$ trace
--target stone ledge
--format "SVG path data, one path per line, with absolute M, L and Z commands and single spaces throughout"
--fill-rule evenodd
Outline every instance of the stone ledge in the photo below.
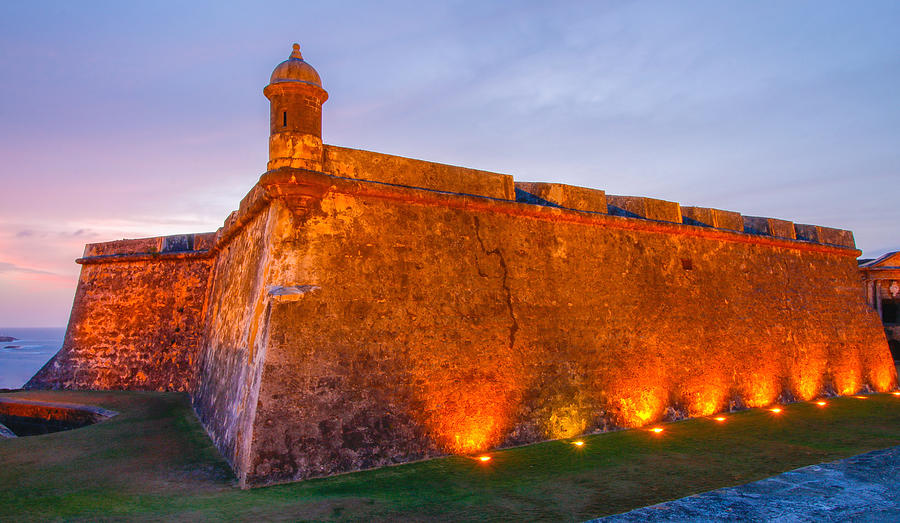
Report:
M 114 254 L 77 258 L 75 262 L 82 265 L 146 261 L 175 261 L 205 259 L 211 257 L 214 251 L 190 251 L 188 252 L 179 252 L 159 254 L 154 253 Z
M 852 231 L 806 224 L 795 224 L 795 228 L 796 238 L 802 240 L 825 244 L 837 245 L 849 248 L 855 248 L 855 240 Z
M 696 207 L 692 206 L 681 206 L 682 218 L 684 224 L 706 227 L 711 227 L 736 231 L 740 232 L 744 232 L 744 225 L 742 217 L 740 213 L 712 208 Z
M 675 202 L 644 197 L 632 196 L 606 195 L 610 215 L 675 223 L 682 223 L 682 217 L 680 205 Z
M 12 398 L 0 397 L 0 427 L 12 433 L 13 437 L 30 436 L 75 429 L 101 422 L 119 414 L 117 412 L 90 405 L 60 403 Z
M 83 255 L 84 259 L 108 256 L 127 255 L 180 253 L 206 251 L 212 244 L 216 233 L 198 233 L 194 234 L 173 235 L 135 239 L 124 239 L 107 242 L 86 244 Z
M 744 232 L 749 234 L 762 235 L 791 239 L 795 239 L 796 235 L 793 222 L 774 218 L 751 216 L 743 216 L 744 224 Z
M 323 173 L 330 175 L 440 191 L 509 200 L 515 200 L 515 193 L 512 176 L 508 175 L 373 152 L 330 145 L 324 145 Z
M 118 412 L 91 405 L 75 404 L 22 399 L 7 397 L 0 397 L 0 413 L 16 412 L 20 409 L 39 409 L 84 412 L 102 418 L 108 418 L 113 417 L 119 414 Z
M 605 191 L 563 184 L 538 182 L 515 182 L 516 202 L 559 207 L 581 211 L 604 213 L 608 213 L 607 201 Z

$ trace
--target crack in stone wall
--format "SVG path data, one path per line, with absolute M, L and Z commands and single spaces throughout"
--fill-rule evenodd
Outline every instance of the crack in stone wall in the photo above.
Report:
M 499 247 L 489 250 L 486 247 L 483 239 L 481 236 L 481 225 L 478 216 L 473 216 L 475 235 L 481 249 L 484 254 L 497 256 L 502 272 L 501 284 L 504 290 L 506 297 L 506 303 L 511 322 L 509 330 L 509 347 L 512 348 L 515 346 L 516 337 L 519 327 L 512 303 L 512 293 L 508 282 L 509 274 L 507 264 L 502 252 Z M 487 276 L 481 269 L 481 268 L 476 262 L 476 268 L 480 276 Z

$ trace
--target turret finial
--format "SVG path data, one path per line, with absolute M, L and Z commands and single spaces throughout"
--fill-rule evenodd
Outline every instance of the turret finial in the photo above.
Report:
M 300 46 L 298 43 L 294 43 L 293 46 L 293 50 L 290 56 L 290 58 L 303 59 L 300 50 Z

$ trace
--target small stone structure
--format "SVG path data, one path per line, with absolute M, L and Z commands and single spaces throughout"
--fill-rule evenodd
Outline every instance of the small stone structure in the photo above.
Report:
M 886 254 L 876 259 L 862 261 L 859 266 L 866 291 L 867 302 L 876 312 L 881 319 L 894 359 L 900 362 L 900 250 Z
M 245 487 L 301 479 L 456 453 L 466 453 L 685 416 L 705 416 L 721 410 L 897 386 L 896 372 L 877 316 L 866 304 L 855 261 L 858 254 L 850 232 L 663 201 L 559 184 L 514 182 L 513 176 L 322 144 L 321 108 L 327 97 L 319 76 L 295 48 L 289 59 L 276 68 L 264 93 L 271 102 L 268 170 L 216 233 L 88 244 L 63 349 L 28 383 L 29 388 L 188 390 L 200 420 Z
M 0 397 L 0 437 L 6 437 L 29 436 L 74 429 L 101 422 L 119 414 L 117 412 L 89 405 L 82 405 L 23 399 L 12 397 Z

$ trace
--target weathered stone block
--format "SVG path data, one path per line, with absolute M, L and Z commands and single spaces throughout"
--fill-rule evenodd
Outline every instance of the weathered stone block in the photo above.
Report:
M 791 239 L 795 239 L 796 235 L 793 222 L 779 219 L 765 217 L 743 216 L 744 224 L 744 233 L 762 235 Z
M 826 227 L 820 227 L 819 236 L 821 243 L 841 246 L 851 248 L 856 248 L 854 235 L 852 231 Z
M 211 232 L 209 233 L 198 233 L 194 235 L 194 249 L 198 251 L 207 251 L 211 249 L 215 243 L 216 239 L 216 232 Z
M 611 195 L 606 195 L 608 210 L 611 215 L 678 223 L 682 223 L 681 206 L 675 202 L 643 197 Z
M 739 212 L 721 210 L 712 208 L 715 225 L 715 227 L 725 229 L 741 232 L 743 231 L 743 221 L 742 216 Z
M 231 229 L 235 227 L 238 221 L 238 211 L 232 211 L 229 215 L 225 220 L 223 224 L 222 229 L 226 230 Z
M 772 218 L 769 218 L 769 227 L 770 233 L 774 236 L 783 238 L 796 239 L 794 225 L 791 221 Z
M 194 235 L 189 234 L 187 235 L 177 235 L 167 236 L 163 238 L 162 252 L 166 253 L 171 252 L 184 252 L 193 251 L 194 247 Z
M 607 203 L 605 191 L 555 183 L 527 182 L 515 182 L 516 202 L 554 206 L 583 211 L 607 213 Z
M 851 248 L 855 248 L 855 240 L 851 231 L 813 225 L 803 224 L 795 224 L 796 238 L 802 240 Z
M 325 153 L 323 171 L 328 174 L 339 176 L 454 193 L 465 194 L 508 200 L 515 200 L 513 176 L 384 154 L 329 145 L 325 145 Z
M 718 209 L 688 206 L 682 206 L 681 208 L 683 223 L 690 225 L 704 226 L 743 232 L 744 226 L 741 214 L 736 212 L 722 210 Z
M 812 242 L 820 242 L 818 230 L 818 226 L 806 224 L 795 224 L 795 234 L 797 239 Z
M 103 256 L 108 255 L 122 255 L 144 253 L 156 253 L 161 252 L 163 245 L 163 237 L 150 237 L 152 238 L 132 239 L 126 239 L 100 243 L 86 244 L 83 257 Z

